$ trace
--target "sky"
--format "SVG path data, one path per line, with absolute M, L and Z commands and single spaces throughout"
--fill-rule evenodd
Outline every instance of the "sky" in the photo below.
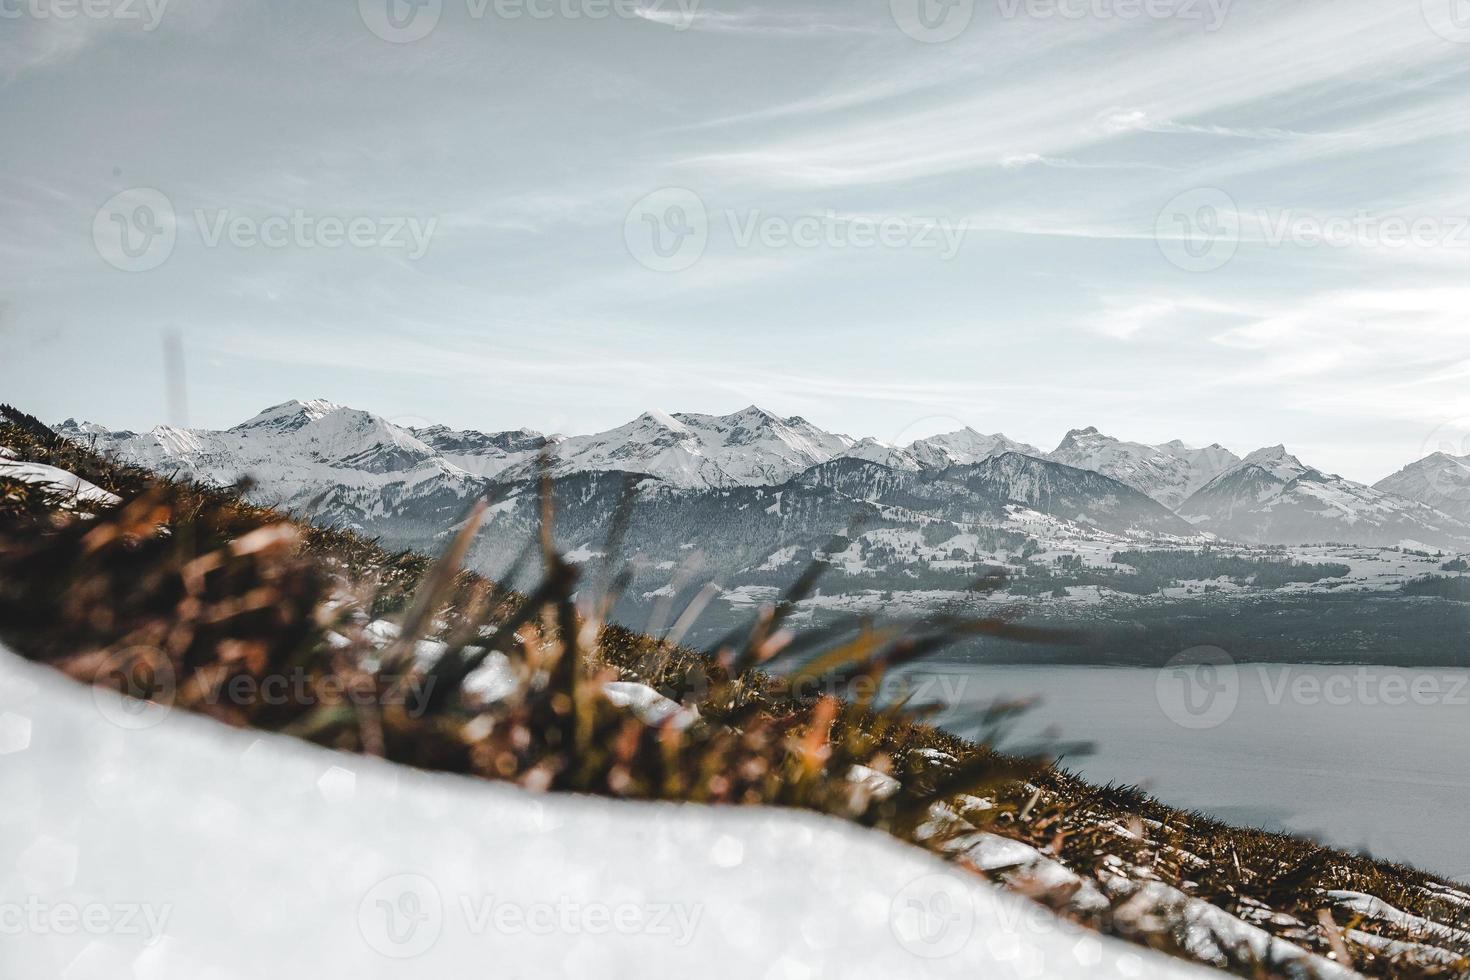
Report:
M 1221 443 L 1240 453 L 1279 442 L 1316 467 L 1370 483 L 1438 448 L 1470 454 L 1470 0 L 826 0 L 341 0 L 0 0 L 0 398 L 50 421 L 72 416 L 140 430 L 164 421 L 223 428 L 287 398 L 327 398 L 407 423 L 579 433 L 614 427 L 648 409 L 725 413 L 753 404 L 833 430 L 897 443 L 966 425 L 1051 448 L 1074 426 L 1145 442 Z

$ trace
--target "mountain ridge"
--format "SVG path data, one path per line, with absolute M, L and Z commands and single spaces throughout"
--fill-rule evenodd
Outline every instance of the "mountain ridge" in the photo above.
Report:
M 1217 444 L 1197 450 L 1177 439 L 1157 446 L 1120 440 L 1103 434 L 1095 427 L 1070 430 L 1055 449 L 1046 458 L 1107 475 L 1136 489 L 1174 510 L 1189 496 L 1240 459 Z
M 1470 539 L 1470 524 L 1420 501 L 1350 481 L 1307 465 L 1279 445 L 1257 450 L 1192 494 L 1179 508 L 1179 515 L 1200 529 L 1250 544 L 1291 544 L 1333 541 L 1380 547 L 1418 546 L 1463 548 Z
M 1208 533 L 1256 544 L 1367 538 L 1361 544 L 1412 542 L 1457 546 L 1470 537 L 1470 523 L 1420 500 L 1348 481 L 1307 466 L 1280 445 L 1261 448 L 1241 459 L 1217 443 L 1199 450 L 1177 440 L 1155 446 L 1116 439 L 1091 426 L 1070 430 L 1053 452 L 966 427 L 899 446 L 824 431 L 799 416 L 783 417 L 754 405 L 726 415 L 650 411 L 606 432 L 561 437 L 524 429 L 487 432 L 436 425 L 409 428 L 323 398 L 281 402 L 224 431 L 164 426 L 140 434 L 67 419 L 57 430 L 158 469 L 225 485 L 249 476 L 272 503 L 361 527 L 393 518 L 414 527 L 430 526 L 470 498 L 539 477 L 543 457 L 556 479 L 584 473 L 640 474 L 675 489 L 707 492 L 748 487 L 775 488 L 796 483 L 815 467 L 846 459 L 886 468 L 886 484 L 921 486 L 925 477 L 989 463 L 984 493 L 1025 505 L 1060 499 L 1066 519 L 1097 520 L 1119 527 L 1117 507 L 1160 533 L 1183 535 Z M 1160 505 L 1157 514 L 1130 497 L 1133 492 Z

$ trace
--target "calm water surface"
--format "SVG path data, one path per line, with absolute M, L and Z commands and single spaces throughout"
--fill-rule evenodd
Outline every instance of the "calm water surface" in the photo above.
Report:
M 998 697 L 1040 696 L 1008 744 L 1034 738 L 1050 727 L 1064 739 L 1095 742 L 1093 754 L 1065 762 L 1096 782 L 1138 783 L 1168 804 L 1200 809 L 1229 822 L 1303 834 L 1334 845 L 1412 864 L 1470 884 L 1470 672 L 1455 669 L 1250 665 L 1202 671 L 1121 667 L 929 665 L 919 680 L 931 683 L 931 694 L 953 702 L 938 721 L 961 734 L 974 734 L 978 709 Z

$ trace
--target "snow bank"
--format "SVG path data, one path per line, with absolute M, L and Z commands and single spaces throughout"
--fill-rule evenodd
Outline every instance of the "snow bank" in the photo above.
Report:
M 121 502 L 119 497 L 63 469 L 46 464 L 31 462 L 17 461 L 13 450 L 6 449 L 0 456 L 0 476 L 22 482 L 43 484 L 53 489 L 57 494 L 66 497 L 63 507 L 68 507 L 75 501 L 79 501 L 110 506 Z
M 770 809 L 719 809 L 528 794 L 510 787 L 419 771 L 225 727 L 178 711 L 134 710 L 110 692 L 95 692 L 0 650 L 0 744 L 8 804 L 0 810 L 0 919 L 7 974 L 69 980 L 378 977 L 667 976 L 754 978 L 843 977 L 1193 977 L 1213 974 L 1063 924 L 1040 909 L 881 834 L 813 815 Z

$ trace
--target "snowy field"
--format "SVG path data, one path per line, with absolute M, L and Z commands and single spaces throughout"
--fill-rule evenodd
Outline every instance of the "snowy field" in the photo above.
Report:
M 721 809 L 550 796 L 338 754 L 282 737 L 241 732 L 179 712 L 141 710 L 0 651 L 0 752 L 4 757 L 8 804 L 0 813 L 0 957 L 5 976 L 89 980 L 228 980 L 235 978 L 564 977 L 896 978 L 909 976 L 985 978 L 1191 977 L 1211 975 L 1144 950 L 1073 929 L 1034 906 L 881 834 L 815 815 L 765 809 Z

